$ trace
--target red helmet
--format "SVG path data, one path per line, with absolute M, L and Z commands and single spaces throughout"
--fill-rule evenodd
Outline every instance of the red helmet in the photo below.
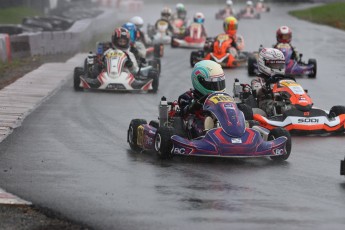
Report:
M 116 48 L 121 49 L 128 49 L 130 45 L 130 34 L 128 30 L 126 28 L 120 27 L 115 29 L 112 38 L 112 42 Z
M 286 26 L 282 26 L 277 30 L 276 35 L 277 42 L 282 43 L 290 43 L 292 38 L 292 33 L 290 28 Z

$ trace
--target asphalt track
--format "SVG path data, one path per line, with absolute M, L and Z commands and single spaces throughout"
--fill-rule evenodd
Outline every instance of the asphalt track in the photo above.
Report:
M 266 158 L 244 159 L 175 158 L 168 161 L 160 161 L 152 153 L 133 153 L 126 142 L 126 134 L 129 122 L 132 118 L 156 119 L 158 115 L 158 101 L 163 95 L 172 100 L 191 87 L 189 59 L 190 49 L 172 49 L 167 45 L 163 59 L 159 90 L 157 94 L 110 93 L 104 92 L 74 92 L 72 77 L 52 96 L 28 116 L 18 128 L 0 144 L 0 187 L 30 202 L 63 214 L 76 221 L 84 223 L 97 229 L 287 229 L 344 229 L 345 178 L 339 176 L 339 164 L 344 155 L 344 136 L 328 137 L 293 137 L 291 157 L 285 162 L 278 164 Z M 275 41 L 275 30 L 281 25 L 289 25 L 293 30 L 293 43 L 304 55 L 303 59 L 316 58 L 318 63 L 318 73 L 316 79 L 297 79 L 306 88 L 318 107 L 329 109 L 334 105 L 343 104 L 344 82 L 343 59 L 345 55 L 345 32 L 295 19 L 287 15 L 288 10 L 306 6 L 273 5 L 270 13 L 262 15 L 261 20 L 241 20 L 238 32 L 244 36 L 248 52 L 257 50 L 260 44 L 271 46 Z M 206 13 L 206 28 L 210 36 L 221 32 L 222 21 L 214 21 L 214 15 L 220 6 L 199 5 L 197 10 Z M 245 68 L 226 70 L 228 92 L 232 91 L 232 84 L 235 77 L 244 82 L 250 81 Z M 146 22 L 154 22 L 162 6 L 152 5 L 144 8 L 141 14 Z

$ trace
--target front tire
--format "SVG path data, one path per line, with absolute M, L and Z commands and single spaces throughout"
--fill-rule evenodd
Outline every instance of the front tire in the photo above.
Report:
M 287 137 L 286 146 L 286 153 L 285 155 L 275 156 L 270 156 L 271 159 L 275 161 L 284 161 L 288 159 L 290 155 L 291 151 L 291 147 L 292 145 L 291 140 L 291 136 L 289 132 L 285 129 L 280 127 L 274 128 L 276 129 L 271 130 L 268 136 L 268 141 L 273 140 L 283 136 Z
M 250 76 L 254 76 L 255 74 L 255 65 L 257 62 L 256 57 L 253 55 L 249 55 L 247 63 L 248 75 Z
M 154 141 L 155 145 L 155 149 L 157 156 L 161 159 L 171 159 L 173 156 L 172 152 L 173 144 L 171 138 L 174 134 L 174 128 L 170 127 L 168 127 L 162 126 L 164 127 L 159 127 L 156 133 Z
M 240 110 L 243 112 L 245 119 L 245 120 L 249 121 L 247 120 L 253 120 L 253 111 L 251 107 L 243 103 L 239 103 L 238 105 L 237 103 L 237 106 L 239 109 Z
M 316 59 L 309 59 L 308 61 L 308 65 L 312 65 L 314 66 L 313 69 L 313 73 L 309 74 L 308 77 L 311 78 L 316 78 L 317 68 L 317 63 Z
M 345 114 L 345 106 L 341 106 L 337 105 L 339 106 L 333 106 L 330 111 L 329 113 L 329 117 L 332 117 L 333 118 L 342 114 Z
M 130 123 L 127 134 L 127 142 L 128 142 L 130 146 L 133 151 L 140 151 L 142 148 L 137 144 L 138 136 L 138 128 L 140 125 L 147 124 L 147 121 L 144 119 L 132 119 Z
M 148 76 L 149 78 L 153 79 L 152 84 L 152 88 L 151 92 L 156 93 L 157 93 L 159 84 L 159 74 L 157 70 L 152 69 L 152 70 L 149 71 Z
M 81 67 L 75 67 L 74 69 L 74 73 L 73 77 L 74 81 L 73 82 L 75 91 L 81 91 L 84 89 L 80 86 L 81 82 L 80 76 L 84 74 L 84 69 Z

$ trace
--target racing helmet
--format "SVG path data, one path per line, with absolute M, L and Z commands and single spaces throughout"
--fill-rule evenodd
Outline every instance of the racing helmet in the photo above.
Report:
M 125 50 L 129 48 L 130 44 L 130 34 L 128 30 L 125 28 L 121 27 L 115 29 L 112 38 L 112 42 L 116 48 L 123 50 Z
M 238 22 L 236 18 L 232 16 L 225 18 L 223 24 L 223 26 L 224 32 L 231 36 L 232 36 L 236 35 L 238 27 Z
M 139 16 L 135 16 L 131 18 L 130 21 L 131 22 L 135 25 L 137 29 L 141 29 L 142 28 L 144 24 L 144 20 Z
M 172 14 L 172 10 L 168 7 L 164 7 L 161 12 L 161 17 L 166 19 L 170 19 L 170 18 Z
M 233 4 L 232 0 L 227 0 L 226 3 L 227 6 L 230 7 L 233 5 Z
M 184 20 L 186 17 L 187 12 L 186 11 L 185 7 L 182 3 L 178 3 L 177 5 L 176 3 L 176 9 L 177 17 Z
M 281 26 L 276 32 L 276 38 L 278 43 L 290 43 L 292 38 L 292 33 L 291 29 L 287 26 Z
M 285 73 L 285 59 L 284 55 L 279 49 L 271 48 L 264 48 L 260 51 L 258 59 L 258 68 L 259 72 L 265 75 L 270 77 L 277 74 L 284 75 Z
M 253 6 L 253 2 L 251 1 L 247 1 L 246 4 L 248 6 Z
M 195 13 L 195 14 L 193 18 L 193 20 L 196 24 L 197 23 L 203 24 L 205 20 L 204 14 L 200 12 L 199 12 Z
M 215 92 L 224 92 L 225 90 L 225 77 L 224 72 L 220 64 L 217 63 L 211 60 L 203 60 L 196 63 L 192 71 L 191 77 L 193 88 L 202 94 L 202 95 L 206 95 Z
M 137 30 L 135 24 L 131 22 L 128 22 L 124 24 L 123 23 L 122 27 L 128 30 L 128 31 L 130 35 L 130 42 L 133 43 L 136 41 L 136 36 L 137 32 L 136 34 Z

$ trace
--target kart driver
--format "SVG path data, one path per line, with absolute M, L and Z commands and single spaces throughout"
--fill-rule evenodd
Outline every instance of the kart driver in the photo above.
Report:
M 146 63 L 145 56 L 146 58 L 146 48 L 143 43 L 139 42 L 137 42 L 137 29 L 135 25 L 131 22 L 128 22 L 122 25 L 122 27 L 128 30 L 128 31 L 130 35 L 130 53 L 131 51 L 134 55 L 137 61 L 144 63 Z
M 238 25 L 238 21 L 235 17 L 231 16 L 224 19 L 223 26 L 224 32 L 229 35 L 229 36 L 232 40 L 232 44 L 231 42 L 232 47 L 236 48 L 236 49 L 238 52 L 244 49 L 244 44 L 242 36 L 238 36 L 237 33 Z
M 144 20 L 139 16 L 135 16 L 131 18 L 130 21 L 131 22 L 135 25 L 137 32 L 136 36 L 138 41 L 142 42 L 145 46 L 146 47 L 152 44 L 152 42 L 148 35 L 143 31 L 142 30 L 144 24 Z
M 184 5 L 185 4 L 179 3 L 177 3 L 176 6 L 176 12 L 173 16 L 172 14 L 172 21 L 176 19 L 180 19 L 184 22 L 184 26 L 187 26 L 188 23 L 186 19 L 187 13 L 186 9 Z
M 274 48 L 279 48 L 279 45 L 282 44 L 288 44 L 291 48 L 293 52 L 292 51 L 291 59 L 295 60 L 298 62 L 300 61 L 300 57 L 295 47 L 291 45 L 292 36 L 292 32 L 290 28 L 287 26 L 280 26 L 276 32 L 276 36 L 277 42 L 273 47 Z
M 226 3 L 226 4 L 225 8 L 220 11 L 220 14 L 223 15 L 235 15 L 235 12 L 233 8 L 233 1 L 231 0 L 227 0 Z
M 112 41 L 112 47 L 111 47 L 103 53 L 103 56 L 99 63 L 94 63 L 94 67 L 92 68 L 87 68 L 91 70 L 92 71 L 88 71 L 87 75 L 86 82 L 95 86 L 97 85 L 101 85 L 97 77 L 104 70 L 105 66 L 105 57 L 113 51 L 118 49 L 123 51 L 127 56 L 127 60 L 125 64 L 125 68 L 126 66 L 130 72 L 136 77 L 137 76 L 140 69 L 139 68 L 135 57 L 133 53 L 129 51 L 130 47 L 130 34 L 128 30 L 124 28 L 120 27 L 114 30 L 111 41 Z
M 259 73 L 258 78 L 251 81 L 252 89 L 257 91 L 258 104 L 259 108 L 266 112 L 267 116 L 274 116 L 274 98 L 273 100 L 270 84 L 275 83 L 277 79 L 276 78 L 277 75 L 285 75 L 285 58 L 283 53 L 279 49 L 271 48 L 264 48 L 259 52 L 258 63 L 258 69 Z
M 161 12 L 161 18 L 156 21 L 155 26 L 156 31 L 158 28 L 158 23 L 161 21 L 165 21 L 169 24 L 168 25 L 167 33 L 173 33 L 173 28 L 171 23 L 172 11 L 169 7 L 164 7 Z
M 206 117 L 203 113 L 202 106 L 204 102 L 208 95 L 214 92 L 225 92 L 225 79 L 223 70 L 221 66 L 217 63 L 213 61 L 209 60 L 204 60 L 195 64 L 195 65 L 192 71 L 191 78 L 193 88 L 178 97 L 178 104 L 180 108 L 180 114 L 183 119 L 188 122 L 187 128 L 188 128 L 193 139 L 194 138 L 204 135 L 204 121 Z
M 199 12 L 196 12 L 193 18 L 193 23 L 186 29 L 185 36 L 189 36 L 193 38 L 200 38 L 207 37 L 207 34 L 204 25 L 205 18 L 203 13 Z M 199 33 L 199 30 L 194 28 L 200 28 L 201 31 Z
M 244 11 L 246 13 L 254 14 L 255 13 L 255 9 L 253 5 L 253 2 L 251 1 L 247 1 L 246 3 L 246 7 Z

